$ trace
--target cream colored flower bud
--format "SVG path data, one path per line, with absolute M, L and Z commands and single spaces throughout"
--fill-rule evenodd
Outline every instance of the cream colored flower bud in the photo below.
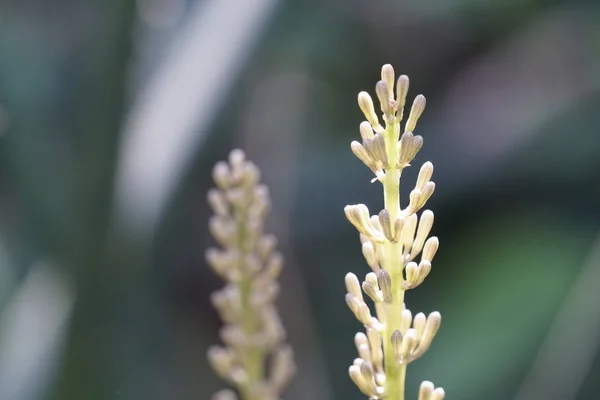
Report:
M 401 233 L 401 242 L 403 246 L 403 254 L 409 254 L 414 240 L 418 219 L 416 214 L 412 214 L 404 219 L 404 222 Z M 412 204 L 412 198 L 411 201 Z
M 394 243 L 400 242 L 401 238 L 401 233 L 403 228 L 404 222 L 404 218 L 400 217 L 397 217 L 394 222 L 393 235 L 394 239 Z
M 421 312 L 416 315 L 413 319 L 413 324 L 412 322 L 413 328 L 414 328 L 417 335 L 417 337 L 421 337 L 425 327 L 427 318 L 426 318 L 425 314 Z
M 410 251 L 409 259 L 413 260 L 423 248 L 425 241 L 431 230 L 434 220 L 434 216 L 433 212 L 429 210 L 425 210 L 421 215 L 418 226 L 418 229 Z
M 378 133 L 384 129 L 380 126 L 378 118 L 375 112 L 374 105 L 371 96 L 367 92 L 363 91 L 358 94 L 358 103 L 360 108 L 368 122 L 372 125 L 373 129 Z
M 435 190 L 435 183 L 431 181 L 428 181 L 424 186 L 422 192 L 421 203 L 421 207 L 427 202 L 434 192 Z
M 363 142 L 363 146 L 370 158 L 376 162 L 380 162 L 385 165 L 387 164 L 387 156 L 385 146 L 385 141 L 381 133 L 376 133 L 372 139 L 365 139 Z
M 422 95 L 418 95 L 415 99 L 412 106 L 409 117 L 406 123 L 405 130 L 408 132 L 414 132 L 416 125 L 424 110 L 425 109 L 426 101 L 425 97 Z
M 240 184 L 247 188 L 250 188 L 255 186 L 259 183 L 260 179 L 260 172 L 258 168 L 254 163 L 250 162 L 246 162 L 241 169 L 242 170 L 240 178 Z
M 229 162 L 232 167 L 241 167 L 244 162 L 246 157 L 245 156 L 244 152 L 240 149 L 235 149 L 230 152 L 229 157 Z
M 391 340 L 392 348 L 395 356 L 398 360 L 401 356 L 403 338 L 403 334 L 400 330 L 396 330 L 392 333 Z
M 379 287 L 383 295 L 383 299 L 386 303 L 390 303 L 393 299 L 392 294 L 392 282 L 390 274 L 385 270 L 381 268 L 377 275 Z
M 413 359 L 421 357 L 429 348 L 441 324 L 441 316 L 439 312 L 432 312 L 427 317 L 424 329 L 419 339 L 418 347 L 413 355 Z
M 222 191 L 215 189 L 210 189 L 208 192 L 207 199 L 209 204 L 215 213 L 215 214 L 223 216 L 229 214 L 229 206 L 227 201 Z
M 283 257 L 279 252 L 274 252 L 268 259 L 265 265 L 265 271 L 272 279 L 276 279 L 280 274 L 283 268 Z
M 425 184 L 431 180 L 434 169 L 433 165 L 431 162 L 427 162 L 422 165 L 422 166 L 419 172 L 417 180 L 415 187 L 423 192 L 423 188 Z
M 430 400 L 443 400 L 445 397 L 445 392 L 443 388 L 436 388 L 433 392 L 430 398 Z
M 362 375 L 360 366 L 356 365 L 352 365 L 349 369 L 349 373 L 350 377 L 355 384 L 362 393 L 368 396 L 376 396 L 377 394 L 376 388 L 373 387 L 375 383 L 367 382 Z
M 265 260 L 274 250 L 277 244 L 277 238 L 273 235 L 267 234 L 260 238 L 257 242 L 257 250 L 261 259 Z
M 360 332 L 355 335 L 354 341 L 360 358 L 364 360 L 371 360 L 371 353 L 369 344 L 367 336 L 364 333 Z
M 418 400 L 431 400 L 431 395 L 435 388 L 433 383 L 428 381 L 425 381 L 421 383 L 419 391 Z
M 403 285 L 405 289 L 410 289 L 416 287 L 418 283 L 419 273 L 418 269 L 418 265 L 414 262 L 409 262 L 405 268 L 405 281 Z
M 362 284 L 362 288 L 364 292 L 368 295 L 371 300 L 376 303 L 383 302 L 383 296 L 381 292 L 370 282 L 364 281 Z
M 353 295 L 349 293 L 347 293 L 345 297 L 346 303 L 349 309 L 358 317 L 358 313 L 360 306 L 362 303 Z
M 369 282 L 370 283 L 378 290 L 379 290 L 379 285 L 378 281 L 377 274 L 373 272 L 368 272 L 365 277 L 365 281 Z
M 417 286 L 421 284 L 431 271 L 431 264 L 429 261 L 425 260 L 421 260 L 419 264 L 418 273 L 418 277 Z
M 378 81 L 376 85 L 375 89 L 380 105 L 381 111 L 386 115 L 390 115 L 393 109 L 390 103 L 389 93 L 388 86 L 385 81 Z
M 370 325 L 372 321 L 371 318 L 372 318 L 369 307 L 363 302 L 359 305 L 358 309 L 358 313 L 357 314 L 358 320 L 366 326 Z
M 394 237 L 393 227 L 392 225 L 389 210 L 383 209 L 378 216 L 379 222 L 382 228 L 383 233 L 390 242 L 395 243 L 396 241 Z
M 422 255 L 422 259 L 427 261 L 432 262 L 435 255 L 439 247 L 439 242 L 437 237 L 430 237 L 426 242 L 424 246 Z
M 412 323 L 412 314 L 410 310 L 406 309 L 404 309 L 401 314 L 401 321 L 399 329 L 400 328 L 401 332 L 405 333 L 410 327 Z
M 367 263 L 371 268 L 375 272 L 379 271 L 380 267 L 377 259 L 375 249 L 373 243 L 369 241 L 367 241 L 362 244 L 362 252 L 365 259 Z
M 356 275 L 352 273 L 347 273 L 345 277 L 345 283 L 347 292 L 351 294 L 361 301 L 364 301 L 361 290 L 361 286 L 358 279 Z
M 382 342 L 381 335 L 374 329 L 367 329 L 367 335 L 371 352 L 371 360 L 376 370 L 382 372 L 383 370 L 383 355 Z
M 296 371 L 296 367 L 293 355 L 293 349 L 288 345 L 283 345 L 278 348 L 273 357 L 271 372 L 271 376 L 269 382 L 274 389 L 276 393 L 281 392 L 291 379 Z
M 220 346 L 211 346 L 208 351 L 208 358 L 210 363 L 214 370 L 218 373 L 220 377 L 226 380 L 231 380 L 232 376 L 232 372 L 234 365 L 234 357 L 233 353 L 224 348 Z
M 396 88 L 396 95 L 397 109 L 399 113 L 398 120 L 401 120 L 403 116 L 403 112 L 409 87 L 409 78 L 405 75 L 400 75 L 397 81 Z
M 228 389 L 224 389 L 217 392 L 211 397 L 211 400 L 238 400 L 238 398 L 234 391 Z
M 223 189 L 227 189 L 230 185 L 230 171 L 229 167 L 226 163 L 221 161 L 216 163 L 212 171 L 213 179 L 219 188 Z
M 359 369 L 360 367 L 360 372 L 362 376 L 365 381 L 373 381 L 374 379 L 374 372 L 371 363 L 365 360 L 360 364 Z
M 400 352 L 400 357 L 398 361 L 403 364 L 408 364 L 411 360 L 413 352 L 418 344 L 418 338 L 414 329 L 410 328 L 404 335 Z
M 376 168 L 375 161 L 371 155 L 367 151 L 363 145 L 356 141 L 351 141 L 351 149 L 354 155 L 368 167 L 372 170 Z
M 356 205 L 349 205 L 344 208 L 345 215 L 350 222 L 356 227 L 359 232 L 364 234 L 372 240 L 379 242 L 383 242 L 385 238 L 383 234 L 372 226 L 368 208 L 362 204 Z
M 381 74 L 381 78 L 386 84 L 388 90 L 387 97 L 388 100 L 394 100 L 394 89 L 395 73 L 393 68 L 391 64 L 386 64 L 382 66 Z
M 399 144 L 398 142 L 399 150 L 398 148 L 399 154 L 398 167 L 403 168 L 409 165 L 423 145 L 423 138 L 420 136 L 415 136 L 411 131 L 406 131 L 401 137 Z
M 372 139 L 374 135 L 374 133 L 371 125 L 368 121 L 364 121 L 360 124 L 359 128 L 361 137 L 363 140 L 368 139 Z

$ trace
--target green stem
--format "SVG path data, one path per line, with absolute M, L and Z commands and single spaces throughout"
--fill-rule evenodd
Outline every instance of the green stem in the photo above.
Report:
M 385 325 L 383 345 L 386 381 L 385 386 L 386 398 L 390 400 L 404 400 L 406 367 L 397 362 L 392 348 L 391 337 L 393 332 L 400 329 L 402 312 L 404 305 L 404 291 L 402 286 L 404 265 L 402 255 L 402 244 L 387 241 L 384 245 L 384 269 L 390 274 L 392 283 L 392 302 L 384 304 L 384 315 L 380 318 Z M 386 150 L 389 166 L 386 170 L 386 174 L 383 181 L 384 193 L 384 205 L 390 214 L 391 223 L 400 215 L 400 180 L 401 172 L 396 165 L 398 161 L 397 144 L 399 137 L 399 123 L 395 121 L 387 125 L 385 133 Z

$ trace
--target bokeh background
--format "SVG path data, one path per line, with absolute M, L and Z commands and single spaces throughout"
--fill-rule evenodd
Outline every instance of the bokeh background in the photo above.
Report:
M 206 399 L 221 386 L 204 358 L 207 347 L 218 342 L 219 319 L 209 303 L 209 294 L 222 285 L 204 262 L 204 249 L 213 243 L 207 234 L 208 208 L 205 199 L 212 164 L 241 146 L 261 168 L 274 202 L 268 230 L 277 234 L 287 261 L 279 303 L 300 370 L 285 399 L 363 399 L 346 374 L 355 354 L 352 337 L 361 328 L 345 307 L 343 277 L 349 271 L 368 273 L 355 232 L 342 213 L 345 204 L 365 203 L 377 211 L 382 205 L 381 188 L 348 149 L 363 118 L 355 102 L 358 90 L 373 90 L 381 65 L 389 62 L 412 79 L 409 98 L 424 92 L 429 103 L 417 130 L 426 141 L 414 164 L 433 161 L 437 191 L 428 206 L 437 214 L 433 231 L 442 242 L 429 279 L 406 299 L 413 312 L 440 310 L 445 321 L 430 351 L 408 369 L 408 398 L 415 398 L 419 381 L 427 379 L 446 389 L 448 399 L 590 400 L 600 398 L 600 47 L 600 3 L 590 0 L 345 0 L 104 0 L 1 0 L 0 5 L 0 399 L 7 400 Z M 405 188 L 412 186 L 418 166 L 404 175 Z

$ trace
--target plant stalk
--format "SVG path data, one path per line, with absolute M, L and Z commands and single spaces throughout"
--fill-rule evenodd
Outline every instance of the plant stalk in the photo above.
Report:
M 386 241 L 384 245 L 384 269 L 390 274 L 392 283 L 392 303 L 386 303 L 383 308 L 385 313 L 383 320 L 385 324 L 383 343 L 384 358 L 386 379 L 385 386 L 386 398 L 390 400 L 404 400 L 405 386 L 406 365 L 399 364 L 392 348 L 391 337 L 394 331 L 400 329 L 402 312 L 404 307 L 404 291 L 402 285 L 404 264 L 402 256 L 402 244 Z M 384 193 L 384 208 L 389 212 L 392 224 L 400 214 L 400 182 L 401 170 L 397 167 L 398 159 L 397 145 L 399 138 L 400 125 L 395 119 L 392 123 L 386 123 L 385 140 L 387 157 L 389 166 L 386 170 L 386 174 L 383 181 Z

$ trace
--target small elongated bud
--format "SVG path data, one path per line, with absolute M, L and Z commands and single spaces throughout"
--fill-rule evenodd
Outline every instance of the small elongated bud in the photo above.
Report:
M 366 281 L 370 283 L 378 290 L 379 290 L 379 286 L 378 281 L 377 274 L 373 272 L 371 272 L 367 274 L 366 273 L 365 280 Z
M 365 293 L 366 294 L 376 303 L 384 301 L 383 300 L 383 296 L 371 282 L 364 281 L 362 284 L 362 288 Z
M 229 213 L 229 206 L 227 201 L 225 197 L 221 191 L 217 189 L 210 189 L 208 192 L 207 199 L 209 204 L 213 210 L 217 215 L 224 216 Z
M 439 247 L 439 243 L 438 238 L 434 236 L 435 237 L 430 237 L 426 242 L 424 246 L 422 255 L 422 259 L 425 260 L 429 261 L 431 263 Z
M 433 383 L 428 381 L 425 381 L 421 383 L 419 391 L 418 400 L 431 400 L 431 395 L 435 388 Z
M 378 160 L 382 162 L 384 165 L 388 165 L 388 161 L 386 149 L 385 140 L 382 134 L 380 133 L 376 133 L 373 138 L 373 142 L 375 146 L 375 149 L 377 153 Z
M 345 297 L 346 303 L 349 309 L 358 317 L 359 308 L 362 303 L 353 295 L 349 293 L 347 293 Z
M 381 335 L 374 329 L 367 329 L 367 335 L 371 352 L 371 361 L 377 371 L 383 371 L 383 355 L 382 342 Z
M 419 265 L 419 276 L 418 285 L 420 285 L 428 275 L 430 273 L 431 269 L 431 264 L 430 262 L 426 260 L 422 260 Z
M 373 160 L 378 161 L 384 164 L 387 164 L 387 155 L 385 149 L 385 140 L 381 134 L 376 133 L 372 139 L 365 139 L 363 142 L 363 146 L 369 156 Z
M 434 192 L 435 188 L 435 183 L 431 181 L 429 181 L 423 186 L 422 193 L 420 200 L 420 204 L 419 208 L 423 207 L 425 204 L 427 202 Z
M 211 400 L 238 400 L 238 398 L 235 392 L 229 389 L 224 389 L 215 393 L 211 398 Z
M 406 309 L 402 310 L 401 319 L 400 330 L 403 332 L 407 332 L 410 327 L 412 323 L 412 314 L 410 310 Z
M 397 358 L 399 358 L 401 353 L 403 339 L 403 335 L 401 331 L 400 330 L 396 330 L 392 333 L 391 338 L 392 348 Z
M 410 255 L 409 259 L 413 260 L 422 249 L 424 245 L 425 241 L 431 230 L 434 220 L 434 216 L 433 212 L 429 210 L 425 210 L 421 215 L 418 226 L 418 229 L 410 251 Z
M 389 99 L 388 89 L 388 85 L 383 81 L 378 81 L 376 85 L 375 89 L 380 105 L 381 111 L 386 115 L 390 115 L 392 110 Z
M 394 238 L 394 242 L 399 242 L 401 239 L 401 233 L 403 228 L 404 222 L 404 218 L 400 217 L 397 217 L 394 222 L 394 227 L 393 232 Z
M 409 117 L 406 123 L 405 130 L 409 132 L 414 132 L 416 125 L 424 110 L 426 104 L 426 100 L 424 96 L 420 94 L 414 100 L 410 113 Z
M 364 257 L 367 262 L 367 264 L 371 267 L 373 271 L 377 272 L 380 268 L 373 243 L 369 241 L 367 241 L 362 244 L 362 252 Z
M 406 265 L 405 270 L 405 283 L 404 288 L 409 289 L 413 288 L 417 285 L 419 273 L 418 275 L 418 265 L 414 262 L 410 262 Z
M 416 214 L 412 214 L 404 219 L 403 227 L 401 233 L 401 240 L 403 247 L 403 253 L 408 255 L 411 250 L 415 235 L 418 219 Z
M 381 232 L 375 229 L 372 225 L 370 216 L 368 208 L 363 204 L 359 204 L 357 205 L 349 205 L 344 208 L 344 211 L 347 218 L 357 229 L 361 233 L 362 233 L 371 239 L 380 242 L 386 239 Z
M 355 156 L 367 166 L 371 169 L 375 169 L 375 161 L 369 153 L 364 147 L 363 145 L 356 141 L 351 141 L 351 150 Z
M 226 380 L 231 380 L 234 360 L 234 357 L 232 353 L 226 349 L 220 346 L 211 346 L 208 351 L 208 358 L 210 363 L 214 370 L 218 373 L 220 377 Z
M 221 161 L 216 163 L 213 169 L 212 173 L 213 179 L 217 185 L 221 189 L 227 189 L 230 184 L 230 171 L 229 167 L 226 162 Z
M 430 399 L 431 400 L 443 400 L 445 397 L 445 392 L 443 388 L 436 388 L 432 393 Z
M 230 152 L 229 157 L 229 162 L 231 166 L 235 169 L 241 167 L 244 162 L 246 158 L 244 152 L 240 149 L 234 149 Z
M 382 68 L 381 73 L 381 78 L 386 84 L 388 90 L 387 95 L 387 100 L 394 100 L 394 85 L 395 75 L 393 67 L 389 64 L 385 64 Z M 395 109 L 395 103 L 394 106 Z
M 358 96 L 358 103 L 360 108 L 368 122 L 370 123 L 375 131 L 381 131 L 384 129 L 380 126 L 378 118 L 376 114 L 371 96 L 365 91 L 361 91 Z
M 416 184 L 416 188 L 422 191 L 424 186 L 427 182 L 431 180 L 434 169 L 433 165 L 431 162 L 427 162 L 422 165 L 422 166 L 419 172 Z
M 369 362 L 365 360 L 359 366 L 362 377 L 367 381 L 375 380 L 374 379 L 374 372 L 372 366 Z
M 358 388 L 362 393 L 368 396 L 370 396 L 370 395 L 367 391 L 366 384 L 360 372 L 360 367 L 357 365 L 353 365 L 349 367 L 349 375 L 351 379 Z
M 372 139 L 374 135 L 374 133 L 371 125 L 368 121 L 364 121 L 360 124 L 359 128 L 361 137 L 363 140 L 368 139 Z
M 401 136 L 399 144 L 399 156 L 398 167 L 403 168 L 409 165 L 423 145 L 423 140 L 421 136 L 415 136 L 412 132 L 408 131 Z
M 383 295 L 383 300 L 387 303 L 392 302 L 392 282 L 390 274 L 386 270 L 382 269 L 378 273 L 377 277 L 379 286 L 381 291 Z
M 358 312 L 358 317 L 359 321 L 365 325 L 370 325 L 372 321 L 371 318 L 372 318 L 369 307 L 368 307 L 364 302 L 359 305 Z
M 424 313 L 418 313 L 413 319 L 413 327 L 415 330 L 417 337 L 421 337 L 422 334 L 425 327 L 426 321 L 427 319 Z
M 403 116 L 404 106 L 405 108 L 406 99 L 409 87 L 409 78 L 405 75 L 401 75 L 398 79 L 396 85 L 396 94 L 397 110 L 399 111 L 398 120 L 402 120 Z
M 412 354 L 414 350 L 418 344 L 418 339 L 415 331 L 411 328 L 412 329 L 408 329 L 403 338 L 403 340 L 400 353 L 400 357 L 399 362 L 403 364 L 408 364 L 412 358 Z
M 390 215 L 388 210 L 384 209 L 379 213 L 378 217 L 380 224 L 382 228 L 383 233 L 388 240 L 393 243 L 397 241 L 394 238 Z
M 354 341 L 360 358 L 364 360 L 371 360 L 371 354 L 368 339 L 364 333 L 360 332 L 355 335 Z
M 345 277 L 345 283 L 348 294 L 349 293 L 356 297 L 356 298 L 361 301 L 365 301 L 364 300 L 362 296 L 361 287 L 358 279 L 356 275 L 352 273 L 347 273 Z
M 296 371 L 296 367 L 293 356 L 293 349 L 288 345 L 283 345 L 276 350 L 272 363 L 271 374 L 269 382 L 273 388 L 275 388 L 276 392 L 281 392 L 291 379 Z
M 421 333 L 419 340 L 418 347 L 413 355 L 413 359 L 420 357 L 428 350 L 441 324 L 441 316 L 439 312 L 433 312 L 428 315 L 422 334 Z

